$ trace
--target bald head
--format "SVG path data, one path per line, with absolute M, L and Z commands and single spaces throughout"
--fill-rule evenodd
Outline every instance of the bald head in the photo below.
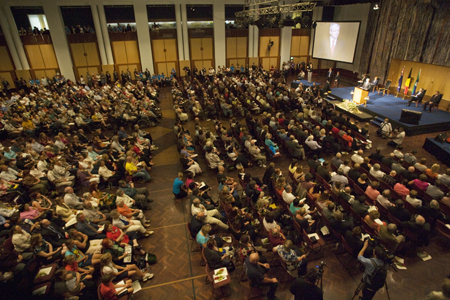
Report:
M 419 215 L 416 217 L 416 224 L 417 224 L 421 226 L 423 226 L 425 223 L 425 218 L 423 216 Z
M 202 212 L 197 213 L 196 218 L 199 220 L 201 220 L 205 218 L 205 212 L 202 211 Z
M 259 255 L 256 251 L 255 253 L 250 254 L 249 259 L 250 263 L 255 264 L 257 264 L 259 261 Z

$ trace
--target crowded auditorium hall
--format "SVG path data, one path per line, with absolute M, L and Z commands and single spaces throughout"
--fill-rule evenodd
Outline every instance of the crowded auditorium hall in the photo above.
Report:
M 0 299 L 114 300 L 242 299 L 271 300 L 378 300 L 385 299 L 450 300 L 450 98 L 448 50 L 450 43 L 447 20 L 450 10 L 447 0 L 321 0 L 317 1 L 227 0 L 171 1 L 167 4 L 152 0 L 108 1 L 4 0 L 0 9 Z

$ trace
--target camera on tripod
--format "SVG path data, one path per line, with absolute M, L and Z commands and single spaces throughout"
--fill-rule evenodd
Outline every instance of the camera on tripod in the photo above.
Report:
M 383 257 L 379 257 L 379 259 L 383 260 L 385 262 L 390 264 L 393 263 L 394 259 L 395 259 L 395 255 L 393 254 L 381 244 L 381 240 L 379 237 L 375 236 L 376 237 L 366 238 L 370 241 L 368 241 L 368 245 L 372 248 L 374 248 L 377 246 L 381 247 L 383 251 Z
M 324 267 L 326 266 L 326 262 L 322 261 L 321 261 L 320 265 L 316 265 L 316 268 L 318 268 L 318 276 L 322 276 L 324 272 Z

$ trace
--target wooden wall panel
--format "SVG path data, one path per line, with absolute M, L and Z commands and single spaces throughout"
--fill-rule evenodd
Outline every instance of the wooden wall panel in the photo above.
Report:
M 262 36 L 261 38 L 260 36 L 259 47 L 259 56 L 262 57 L 268 57 L 269 55 L 269 51 L 268 53 L 267 48 L 269 43 L 270 37 L 268 36 Z
M 161 73 L 167 74 L 167 63 L 165 62 L 157 62 L 156 65 L 156 70 L 155 70 L 157 74 L 163 74 Z
M 110 71 L 108 72 L 110 73 L 112 78 L 111 80 L 115 80 L 113 79 L 113 75 L 112 75 L 114 71 L 115 67 L 114 69 L 114 65 L 102 65 L 102 67 L 101 68 L 103 73 L 106 73 L 106 71 Z
M 202 38 L 202 49 L 203 47 L 202 55 L 202 59 L 205 60 L 210 59 L 214 59 L 213 48 L 213 38 Z
M 0 71 L 8 71 L 13 70 L 15 69 L 10 57 L 6 46 L 0 46 Z
M 11 74 L 11 72 L 0 72 L 0 78 L 4 78 L 5 79 L 9 82 L 10 86 L 10 88 L 16 88 L 13 78 Z M 1 88 L 3 89 L 3 85 Z
M 279 55 L 280 41 L 280 37 L 278 36 L 272 36 L 270 40 L 274 42 L 274 44 L 271 48 L 270 53 L 270 57 L 280 56 Z
M 27 82 L 27 86 L 29 86 L 28 80 L 32 77 L 31 76 L 30 70 L 15 70 L 16 77 L 20 79 L 21 78 L 25 79 Z
M 300 56 L 300 36 L 292 36 L 291 41 L 290 57 L 291 56 Z
M 43 45 L 39 45 L 42 56 L 45 66 L 46 69 L 54 68 L 57 69 L 59 68 L 54 49 L 52 44 L 41 44 Z
M 249 66 L 251 67 L 253 64 L 257 66 L 258 68 L 259 64 L 259 57 L 249 57 Z
M 79 67 L 81 68 L 76 68 L 77 72 L 78 72 L 78 76 L 77 81 L 79 81 L 81 76 L 83 76 L 84 80 L 86 81 L 86 80 L 88 69 L 87 67 Z
M 280 48 L 279 41 L 279 36 L 260 36 L 260 46 L 259 44 L 260 49 L 259 54 L 260 52 L 260 57 L 275 57 L 279 55 L 279 46 Z M 269 52 L 268 47 L 270 41 L 274 42 L 273 46 L 270 48 Z
M 190 67 L 190 61 L 188 60 L 181 60 L 183 61 L 179 61 L 179 73 L 178 71 L 179 76 L 184 76 L 185 74 L 185 72 L 183 70 L 184 67 Z
M 197 60 L 202 59 L 202 50 L 201 52 L 202 44 L 202 39 L 200 38 L 191 38 L 190 41 L 190 52 L 191 60 Z
M 248 44 L 247 37 L 238 37 L 236 38 L 237 42 L 237 56 L 238 58 L 242 58 L 247 57 L 248 53 L 247 46 L 248 48 Z
M 244 58 L 240 58 L 238 59 L 237 60 L 237 66 L 241 66 L 244 65 L 245 67 L 246 63 L 246 59 Z
M 130 64 L 140 64 L 140 60 L 138 46 L 137 41 L 124 41 L 125 45 L 127 58 L 127 63 Z
M 308 36 L 302 36 L 300 37 L 299 54 L 301 56 L 307 56 L 309 53 L 310 37 Z
M 86 57 L 84 54 L 84 48 L 82 43 L 77 43 L 75 44 L 70 44 L 71 51 L 73 59 L 73 63 L 75 67 L 78 67 L 87 66 L 87 62 Z
M 165 39 L 164 42 L 165 47 L 166 51 L 165 53 L 166 55 L 166 61 L 176 61 L 178 60 L 177 45 L 177 40 L 175 39 Z
M 419 71 L 421 69 L 420 80 L 418 84 L 418 88 L 422 88 L 426 90 L 425 99 L 426 100 L 432 96 L 437 91 L 443 94 L 443 99 L 450 99 L 450 85 L 447 84 L 447 81 L 450 76 L 450 67 L 439 66 L 409 61 L 394 60 L 388 73 L 389 77 L 386 79 L 391 79 L 393 83 L 391 88 L 396 89 L 398 80 L 400 76 L 401 70 L 405 65 L 405 73 L 402 85 L 401 93 L 403 92 L 404 84 L 406 81 L 406 77 L 409 73 L 409 69 L 413 68 L 412 73 L 413 81 L 412 81 L 410 90 L 411 92 Z
M 270 58 L 267 58 L 265 57 L 261 59 L 263 68 L 266 70 L 270 70 Z
M 45 65 L 41 53 L 39 46 L 40 45 L 25 45 L 25 48 L 29 62 L 31 69 L 45 69 Z
M 92 66 L 101 65 L 98 51 L 96 43 L 84 43 L 84 50 L 87 55 L 86 58 L 88 66 Z
M 34 71 L 35 75 L 35 78 L 40 79 L 43 77 L 46 77 L 46 73 L 45 70 L 36 70 Z
M 163 73 L 167 76 L 170 76 L 170 74 L 173 68 L 176 70 L 177 69 L 176 66 L 176 62 L 169 62 L 165 63 L 167 64 L 167 72 Z
M 115 41 L 117 42 L 112 42 L 112 46 L 114 55 L 114 58 L 115 64 L 126 64 L 128 63 L 127 59 L 127 55 L 124 42 L 122 41 Z
M 229 58 L 236 58 L 237 56 L 237 45 L 236 47 L 237 41 L 235 37 L 227 37 L 226 40 L 226 57 Z
M 164 48 L 165 50 L 164 40 L 162 39 L 158 40 L 152 40 L 152 48 L 154 60 L 156 62 L 163 62 L 165 61 L 165 57 Z
M 47 78 L 51 78 L 55 76 L 56 74 L 56 70 L 54 69 L 47 69 L 46 71 L 45 69 L 45 74 Z
M 205 68 L 207 71 L 212 65 L 212 64 L 211 60 L 204 60 L 201 62 L 201 66 Z

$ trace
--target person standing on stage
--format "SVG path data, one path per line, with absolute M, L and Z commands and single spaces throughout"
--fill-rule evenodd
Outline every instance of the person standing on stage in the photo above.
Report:
M 312 82 L 312 78 L 313 68 L 312 62 L 310 62 L 307 67 L 308 77 L 308 81 L 309 83 Z

